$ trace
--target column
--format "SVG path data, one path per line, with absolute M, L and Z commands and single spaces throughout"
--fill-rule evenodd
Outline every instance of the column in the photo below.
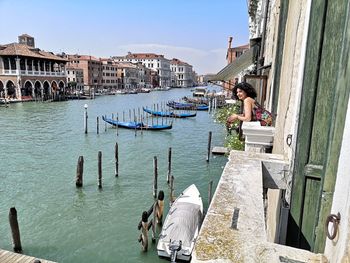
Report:
M 17 83 L 17 87 L 15 89 L 15 93 L 16 93 L 15 97 L 18 99 L 21 99 L 21 84 L 22 86 L 21 79 L 21 74 L 20 63 L 21 59 L 17 57 L 15 60 L 16 62 L 16 67 Z
M 3 58 L 0 58 L 1 63 L 2 67 L 2 74 L 6 73 L 5 72 L 5 70 Z
M 12 68 L 11 67 L 11 60 L 12 59 L 8 58 L 9 64 L 9 72 L 11 73 Z
M 15 61 L 16 61 L 16 65 L 17 75 L 21 74 L 20 73 L 20 69 L 21 71 L 20 66 L 20 61 L 21 59 L 20 58 L 16 58 Z
M 27 58 L 25 58 L 25 70 L 27 76 L 28 74 L 28 69 L 27 62 Z

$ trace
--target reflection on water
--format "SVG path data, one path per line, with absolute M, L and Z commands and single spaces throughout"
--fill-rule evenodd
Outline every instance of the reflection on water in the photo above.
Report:
M 213 132 L 213 145 L 222 145 L 224 129 L 215 123 L 208 112 L 198 112 L 194 119 L 175 119 L 173 129 L 159 132 L 146 131 L 142 133 L 128 130 L 118 129 L 118 137 L 115 129 L 108 126 L 106 132 L 104 123 L 100 123 L 100 133 L 96 135 L 96 117 L 125 112 L 129 110 L 191 95 L 190 89 L 176 89 L 166 92 L 152 92 L 147 94 L 111 96 L 99 97 L 94 100 L 71 101 L 56 103 L 36 103 L 12 104 L 7 108 L 0 108 L 0 130 L 1 134 L 0 191 L 0 247 L 11 251 L 11 241 L 8 217 L 9 208 L 15 206 L 17 210 L 23 248 L 25 254 L 61 262 L 165 262 L 157 257 L 155 245 L 151 244 L 148 253 L 142 253 L 137 238 L 139 233 L 137 227 L 142 211 L 148 210 L 153 201 L 152 193 L 153 179 L 153 157 L 158 156 L 158 190 L 164 190 L 168 199 L 169 192 L 166 182 L 168 162 L 168 148 L 172 146 L 172 173 L 175 178 L 175 194 L 178 194 L 190 184 L 195 183 L 201 192 L 206 205 L 208 186 L 211 179 L 217 184 L 226 160 L 224 157 L 212 157 L 210 164 L 206 162 L 207 141 L 209 129 Z M 84 185 L 82 189 L 75 189 L 75 180 L 77 160 L 80 155 L 84 156 Z M 98 169 L 97 162 L 98 151 L 102 151 L 103 181 L 103 188 L 98 191 L 97 182 Z M 116 141 L 119 146 L 119 177 L 115 177 L 114 148 Z M 88 134 L 84 135 L 83 118 L 85 102 L 88 104 L 89 130 Z

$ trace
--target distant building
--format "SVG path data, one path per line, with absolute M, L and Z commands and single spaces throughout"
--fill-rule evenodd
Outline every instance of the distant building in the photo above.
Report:
M 216 75 L 214 74 L 208 74 L 204 75 L 200 75 L 197 77 L 197 81 L 199 85 L 208 85 L 208 81 L 214 76 Z
M 128 62 L 121 62 L 123 63 L 118 63 L 118 67 L 120 74 L 121 80 L 122 78 L 123 89 L 131 90 L 135 90 L 139 88 L 139 81 L 140 83 L 139 74 L 139 69 L 136 64 Z
M 101 59 L 102 63 L 102 87 L 107 90 L 116 89 L 118 88 L 118 83 L 120 82 L 118 76 L 117 72 L 118 66 L 112 59 L 103 58 Z
M 170 62 L 168 59 L 164 58 L 164 55 L 159 55 L 151 53 L 136 53 L 134 54 L 129 52 L 128 55 L 119 57 L 115 56 L 111 58 L 118 62 L 122 62 L 137 63 L 141 62 L 144 66 L 152 70 L 156 71 L 159 76 L 159 86 L 163 87 L 170 86 L 171 84 Z
M 79 55 L 75 54 L 77 55 L 66 55 L 66 58 L 69 60 L 68 67 L 79 68 L 83 70 L 84 86 L 84 91 L 87 92 L 93 92 L 98 90 L 102 88 L 102 61 L 98 58 L 92 57 L 94 56 L 84 55 Z
M 183 87 L 189 87 L 194 86 L 195 82 L 193 67 L 187 63 L 179 60 L 180 59 L 173 58 L 170 62 L 170 64 L 171 72 L 175 74 L 172 86 Z
M 55 99 L 59 94 L 63 93 L 67 85 L 66 76 L 66 59 L 55 55 L 51 52 L 47 52 L 34 47 L 34 38 L 28 35 L 22 35 L 18 37 L 21 43 L 15 43 L 0 45 L 0 98 L 6 98 L 20 101 L 29 100 L 38 100 Z
M 244 45 L 235 47 L 231 47 L 233 38 L 231 37 L 229 37 L 228 49 L 227 52 L 226 56 L 227 64 L 229 64 L 231 63 L 239 57 L 245 52 L 248 50 L 249 50 L 249 44 Z M 231 79 L 228 81 L 224 83 L 224 88 L 228 90 L 233 88 L 232 87 L 239 81 L 238 76 L 235 76 L 235 78 Z
M 83 69 L 76 67 L 68 67 L 66 68 L 67 76 L 67 84 L 69 93 L 73 94 L 74 93 L 76 94 L 84 91 L 84 73 Z

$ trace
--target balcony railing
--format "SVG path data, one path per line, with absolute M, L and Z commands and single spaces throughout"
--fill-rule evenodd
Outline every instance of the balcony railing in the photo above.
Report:
M 27 70 L 29 71 L 23 70 L 9 70 L 3 69 L 2 72 L 2 74 L 0 69 L 0 73 L 3 75 L 18 75 L 20 71 L 21 76 L 22 75 L 27 76 L 56 76 L 67 77 L 66 72 L 53 72 L 37 71 L 33 71 Z

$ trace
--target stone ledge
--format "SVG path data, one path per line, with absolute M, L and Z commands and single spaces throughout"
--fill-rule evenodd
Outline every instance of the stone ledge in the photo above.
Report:
M 283 157 L 279 155 L 254 153 L 250 152 L 231 151 L 230 155 L 216 190 L 204 221 L 192 255 L 192 262 L 272 262 L 282 262 L 283 259 L 305 262 L 327 262 L 326 258 L 322 255 L 312 253 L 308 251 L 280 245 L 268 242 L 265 227 L 264 211 L 262 194 L 263 188 L 262 161 L 270 161 L 275 160 L 283 166 Z M 234 210 L 238 208 L 239 214 L 236 223 L 237 229 L 232 228 Z

